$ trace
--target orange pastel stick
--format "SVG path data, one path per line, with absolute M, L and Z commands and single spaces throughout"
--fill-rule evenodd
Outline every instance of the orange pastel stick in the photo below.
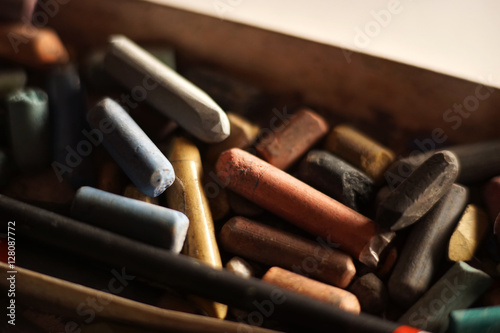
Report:
M 372 267 L 377 265 L 380 254 L 394 236 L 394 232 L 378 233 L 374 222 L 368 218 L 360 214 L 259 158 L 237 148 L 233 148 L 222 153 L 219 158 L 216 167 L 219 178 L 232 190 L 303 229 L 328 241 L 336 243 L 344 250 L 365 264 Z

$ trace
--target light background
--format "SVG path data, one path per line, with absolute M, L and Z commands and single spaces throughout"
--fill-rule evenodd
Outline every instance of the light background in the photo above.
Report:
M 243 23 L 279 32 L 345 48 L 421 67 L 442 73 L 486 84 L 500 88 L 500 1 L 496 0 L 473 1 L 469 0 L 361 0 L 355 1 L 323 0 L 147 0 L 197 12 L 227 20 Z M 397 9 L 397 13 L 386 19 L 383 26 L 377 22 L 374 13 L 387 12 L 392 5 Z M 361 41 L 360 32 L 371 28 L 371 35 Z

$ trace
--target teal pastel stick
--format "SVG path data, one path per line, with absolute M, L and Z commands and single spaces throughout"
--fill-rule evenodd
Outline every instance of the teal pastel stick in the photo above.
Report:
M 48 165 L 49 161 L 49 119 L 48 98 L 45 92 L 37 88 L 27 88 L 22 90 L 18 90 L 8 95 L 6 99 L 8 123 L 12 153 L 16 165 L 23 171 L 31 171 L 40 169 Z
M 85 186 L 80 188 L 76 193 L 71 209 L 71 215 L 75 218 L 96 226 L 148 244 L 163 248 L 177 253 L 181 251 L 186 237 L 189 221 L 186 215 L 178 211 L 141 201 L 114 194 L 90 187 Z
M 102 141 L 104 146 L 110 154 L 134 184 L 145 194 L 149 196 L 156 197 L 162 193 L 174 182 L 175 178 L 174 170 L 171 164 L 165 156 L 123 108 L 117 103 L 109 98 L 104 98 L 94 107 L 87 113 L 87 120 L 93 128 L 93 135 L 97 145 Z
M 500 306 L 495 306 L 493 307 L 487 307 L 452 311 L 450 315 L 450 322 L 449 333 L 495 333 L 500 332 Z

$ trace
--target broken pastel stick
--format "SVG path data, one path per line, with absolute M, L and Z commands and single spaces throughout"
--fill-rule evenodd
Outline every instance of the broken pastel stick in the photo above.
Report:
M 280 130 L 276 131 L 268 137 L 262 139 L 256 146 L 256 150 L 259 156 L 260 156 L 269 163 L 280 169 L 285 170 L 291 166 L 327 133 L 329 126 L 325 119 L 318 114 L 307 108 L 302 108 L 296 112 Z
M 345 288 L 352 280 L 356 272 L 352 258 L 340 251 L 331 248 L 325 243 L 321 244 L 258 222 L 241 217 L 232 217 L 223 227 L 220 234 L 220 240 L 226 250 L 237 255 L 268 265 L 279 266 L 297 272 L 302 272 L 326 283 Z
M 111 37 L 109 48 L 104 61 L 106 69 L 116 80 L 129 89 L 131 89 L 132 95 L 135 99 L 141 101 L 145 100 L 160 112 L 174 120 L 187 131 L 199 139 L 208 143 L 220 142 L 228 137 L 230 132 L 230 125 L 226 114 L 206 93 L 181 76 L 143 49 L 124 36 L 116 35 Z
M 448 193 L 423 217 L 411 230 L 389 280 L 388 287 L 391 298 L 399 304 L 407 307 L 414 303 L 430 287 L 431 283 L 443 260 L 447 242 L 463 212 L 468 200 L 468 190 L 461 186 L 454 184 Z
M 357 167 L 373 179 L 376 183 L 380 183 L 383 179 L 385 170 L 395 161 L 395 154 L 390 150 L 365 135 L 354 128 L 346 125 L 340 125 L 333 128 L 327 138 L 325 148 Z
M 448 249 L 448 259 L 452 261 L 468 261 L 472 259 L 477 249 L 489 230 L 490 224 L 487 214 L 479 207 L 473 204 L 469 204 L 466 208 L 451 236 L 449 240 Z
M 418 301 L 399 318 L 397 322 L 433 332 L 445 332 L 448 326 L 450 312 L 459 309 L 467 308 L 475 302 L 490 286 L 492 279 L 487 274 L 468 265 L 467 263 L 459 261 L 454 264 Z
M 189 225 L 189 221 L 186 215 L 178 211 L 141 201 L 110 193 L 90 187 L 81 187 L 76 193 L 71 209 L 71 215 L 75 218 L 91 224 L 158 247 L 164 248 L 176 253 L 181 252 Z
M 256 157 L 239 149 L 235 148 L 220 154 L 216 167 L 219 178 L 232 190 L 301 228 L 324 239 L 340 244 L 340 248 L 344 250 L 368 266 L 375 267 L 378 262 L 380 253 L 394 237 L 393 233 L 379 233 L 373 221 L 338 202 L 281 170 Z
M 376 220 L 380 225 L 393 231 L 408 227 L 420 219 L 423 215 L 427 213 L 442 196 L 449 191 L 458 174 L 459 166 L 457 159 L 453 153 L 446 151 L 442 151 L 432 155 L 382 201 L 377 210 L 377 216 Z
M 299 170 L 299 178 L 310 185 L 347 206 L 359 212 L 366 208 L 372 201 L 375 194 L 375 186 L 372 179 L 345 161 L 326 151 L 314 150 L 308 153 L 305 159 L 301 162 Z
M 169 186 L 174 182 L 175 176 L 173 168 L 169 161 L 122 107 L 110 98 L 104 98 L 93 107 L 87 114 L 87 119 L 93 129 L 89 135 L 89 140 L 95 145 L 99 145 L 101 141 L 106 149 L 134 184 L 145 194 L 153 197 L 157 197 Z

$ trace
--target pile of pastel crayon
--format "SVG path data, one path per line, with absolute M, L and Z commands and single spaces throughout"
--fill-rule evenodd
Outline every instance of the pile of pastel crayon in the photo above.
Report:
M 10 14 L 0 14 L 2 35 L 0 46 L 0 219 L 2 308 L 8 308 L 1 327 L 8 332 L 428 332 L 500 332 L 500 140 L 452 146 L 439 136 L 432 141 L 445 143 L 437 149 L 419 141 L 419 149 L 396 158 L 396 153 L 377 141 L 377 133 L 365 134 L 358 125 L 339 121 L 326 109 L 304 106 L 296 95 L 270 93 L 205 64 L 177 63 L 173 50 L 165 46 L 140 46 L 123 35 L 110 36 L 107 47 L 74 55 L 52 30 L 16 22 L 16 17 L 27 17 L 32 9 L 6 2 Z

